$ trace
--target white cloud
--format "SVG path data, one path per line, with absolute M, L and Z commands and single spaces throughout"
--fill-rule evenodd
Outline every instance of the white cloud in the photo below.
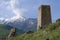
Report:
M 17 9 L 16 5 L 18 2 L 18 0 L 10 0 L 10 4 L 9 4 L 13 12 L 16 16 L 15 16 L 10 19 L 21 18 L 22 14 L 22 12 L 18 7 Z
M 27 9 L 21 8 L 17 8 L 19 7 L 15 6 L 19 4 L 19 0 L 12 0 L 5 2 L 4 0 L 0 5 L 0 7 L 4 6 L 5 7 L 9 10 L 13 12 L 11 13 L 14 13 L 16 15 L 8 19 L 3 18 L 0 18 L 1 19 L 3 20 L 4 19 L 7 21 L 10 20 L 14 20 L 20 18 L 24 18 L 21 16 L 25 14 L 23 13 L 27 11 Z M 8 14 L 8 16 L 9 16 L 9 15 Z
M 4 20 L 4 18 L 0 18 L 0 20 Z
M 4 7 L 9 4 L 8 3 L 8 2 L 3 1 L 1 2 L 0 3 L 0 7 Z

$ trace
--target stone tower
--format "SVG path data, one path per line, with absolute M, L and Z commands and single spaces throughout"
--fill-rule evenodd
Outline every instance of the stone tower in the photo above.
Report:
M 37 29 L 39 29 L 50 24 L 51 22 L 52 24 L 51 17 L 51 12 L 50 5 L 41 5 L 41 7 L 39 7 L 38 16 L 38 22 L 37 27 L 38 25 Z

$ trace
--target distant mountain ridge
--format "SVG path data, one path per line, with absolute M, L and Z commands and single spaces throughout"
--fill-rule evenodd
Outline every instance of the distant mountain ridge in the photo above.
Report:
M 31 30 L 36 30 L 37 26 L 37 18 L 30 18 L 24 19 L 18 18 L 20 19 L 15 19 L 14 21 L 12 20 L 10 21 L 0 20 L 0 24 L 6 24 L 20 29 L 24 30 L 25 32 Z

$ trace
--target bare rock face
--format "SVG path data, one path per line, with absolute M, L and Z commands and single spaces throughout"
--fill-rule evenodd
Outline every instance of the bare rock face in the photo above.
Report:
M 12 28 L 8 36 L 8 38 L 13 37 L 15 36 L 16 32 L 16 28 L 14 28 L 16 27 Z

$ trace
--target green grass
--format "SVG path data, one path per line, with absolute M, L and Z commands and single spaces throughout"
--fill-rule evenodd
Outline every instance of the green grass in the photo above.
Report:
M 11 27 L 8 25 L 0 24 L 0 38 L 3 37 L 4 37 L 8 36 L 9 32 L 12 27 Z
M 60 40 L 60 21 L 57 22 L 52 24 L 51 24 L 44 28 L 39 30 L 40 31 L 37 31 L 33 33 L 27 34 L 28 33 L 24 34 L 15 36 L 17 37 L 12 37 L 11 40 Z
M 0 24 L 0 38 L 3 38 L 8 37 L 8 36 L 10 32 L 11 28 L 14 28 L 8 25 L 2 24 Z M 16 32 L 17 30 L 16 35 L 17 35 L 20 34 L 18 35 L 22 34 L 24 32 L 23 30 L 16 28 Z M 21 33 L 21 32 L 22 32 L 22 33 Z

